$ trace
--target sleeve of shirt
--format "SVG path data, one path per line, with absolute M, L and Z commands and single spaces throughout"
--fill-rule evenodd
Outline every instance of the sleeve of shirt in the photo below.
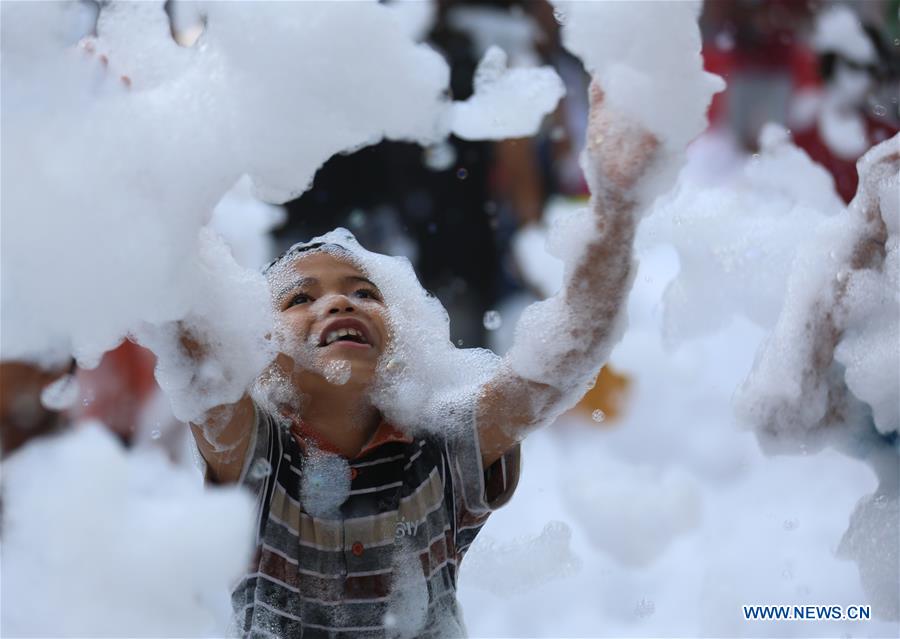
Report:
M 486 469 L 483 465 L 474 406 L 463 409 L 451 409 L 451 412 L 465 409 L 466 413 L 460 421 L 463 425 L 447 438 L 447 457 L 449 465 L 455 504 L 458 546 L 462 552 L 484 524 L 489 514 L 507 503 L 515 490 L 519 479 L 521 452 L 518 443 Z
M 274 440 L 277 436 L 277 426 L 272 418 L 254 402 L 254 422 L 251 432 L 251 440 L 245 455 L 238 481 L 239 484 L 249 487 L 256 493 L 274 468 L 273 447 Z
M 251 431 L 251 439 L 245 455 L 237 484 L 246 488 L 256 497 L 258 520 L 261 526 L 267 515 L 268 502 L 282 456 L 282 443 L 280 437 L 280 428 L 274 419 L 254 402 L 254 419 Z M 198 451 L 197 456 L 201 464 L 205 483 L 209 484 L 208 467 Z
M 282 430 L 277 421 L 254 402 L 255 424 L 252 437 L 242 469 L 238 485 L 246 486 L 256 498 L 258 529 L 258 540 L 261 536 L 267 516 L 271 495 L 278 477 L 279 469 L 283 456 Z

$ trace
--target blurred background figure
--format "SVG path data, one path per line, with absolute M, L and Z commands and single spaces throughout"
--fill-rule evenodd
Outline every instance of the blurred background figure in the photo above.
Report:
M 897 0 L 874 0 L 867 2 L 845 2 L 770 0 L 720 0 L 705 3 L 702 21 L 706 67 L 725 78 L 729 87 L 715 98 L 710 118 L 716 132 L 730 137 L 738 148 L 750 153 L 757 151 L 759 131 L 766 122 L 776 122 L 791 129 L 795 143 L 832 173 L 838 193 L 848 203 L 857 189 L 856 161 L 866 149 L 898 132 L 898 92 L 900 88 L 900 47 Z
M 0 365 L 0 455 L 5 458 L 33 439 L 57 433 L 64 429 L 68 421 L 61 412 L 68 400 L 75 401 L 74 386 L 74 361 L 66 365 L 44 368 L 30 363 L 14 361 L 3 361 Z M 45 404 L 42 399 L 45 389 L 59 382 L 74 388 L 58 388 L 55 397 L 61 403 L 54 403 L 52 399 Z
M 795 88 L 814 81 L 814 61 L 804 41 L 804 35 L 817 3 L 791 0 L 722 0 L 705 3 L 701 26 L 705 41 L 704 52 L 709 70 L 722 76 L 728 84 L 727 91 L 717 97 L 716 120 L 730 131 L 741 148 L 755 152 L 760 131 L 765 122 L 786 122 L 792 94 Z
M 796 93 L 789 125 L 793 128 L 795 142 L 809 154 L 812 159 L 826 167 L 834 176 L 838 192 L 847 203 L 856 192 L 858 179 L 855 162 L 866 150 L 895 134 L 898 129 L 897 95 L 900 88 L 900 47 L 888 40 L 889 29 L 887 23 L 880 29 L 845 5 L 834 5 L 816 15 L 811 41 L 818 58 L 818 70 L 822 85 Z M 893 12 L 895 26 L 897 10 L 895 5 Z
M 125 444 L 130 444 L 137 435 L 143 409 L 147 401 L 156 391 L 157 387 L 153 374 L 156 359 L 151 352 L 129 341 L 125 341 L 117 348 L 105 354 L 97 368 L 91 369 L 80 369 L 76 375 L 81 399 L 72 408 L 73 415 L 80 419 L 92 419 L 102 422 Z

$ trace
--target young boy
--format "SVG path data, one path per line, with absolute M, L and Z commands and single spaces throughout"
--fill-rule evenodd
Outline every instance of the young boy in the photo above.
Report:
M 333 244 L 298 245 L 269 266 L 266 274 L 279 273 L 272 294 L 280 326 L 294 344 L 312 344 L 320 364 L 350 362 L 349 378 L 340 385 L 295 361 L 303 355 L 285 344 L 274 364 L 302 397 L 302 408 L 265 409 L 247 394 L 237 404 L 210 410 L 204 423 L 191 425 L 198 447 L 207 464 L 207 479 L 217 483 L 242 482 L 258 496 L 260 518 L 253 566 L 233 592 L 237 624 L 244 635 L 290 637 L 462 636 L 466 633 L 455 595 L 459 563 L 491 511 L 508 501 L 518 481 L 519 442 L 529 430 L 552 420 L 571 404 L 570 378 L 531 380 L 520 377 L 506 360 L 467 407 L 461 407 L 463 428 L 442 433 L 413 436 L 384 421 L 371 395 L 378 365 L 393 340 L 386 303 L 378 285 L 346 248 Z M 562 292 L 567 314 L 559 320 L 560 337 L 572 339 L 572 347 L 547 351 L 548 369 L 599 368 L 628 291 L 632 269 L 631 246 L 636 224 L 632 192 L 653 158 L 657 142 L 637 125 L 626 126 L 604 106 L 600 89 L 592 87 L 588 151 L 597 235 L 573 269 Z

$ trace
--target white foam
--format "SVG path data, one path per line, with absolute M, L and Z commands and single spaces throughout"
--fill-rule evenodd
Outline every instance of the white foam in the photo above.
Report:
M 194 418 L 216 402 L 234 401 L 275 354 L 263 338 L 272 328 L 263 280 L 234 262 L 256 263 L 263 248 L 239 249 L 227 211 L 242 197 L 241 209 L 250 207 L 246 192 L 220 199 L 245 174 L 251 176 L 257 196 L 281 202 L 307 189 L 317 168 L 333 155 L 390 138 L 434 144 L 449 134 L 452 106 L 446 95 L 450 71 L 440 54 L 416 41 L 395 10 L 376 3 L 197 3 L 188 18 L 203 16 L 204 30 L 192 47 L 175 44 L 162 2 L 110 3 L 102 6 L 90 51 L 70 48 L 71 7 L 40 3 L 3 5 L 3 150 L 18 161 L 5 164 L 2 179 L 4 217 L 2 285 L 3 357 L 57 364 L 73 353 L 83 367 L 96 365 L 102 355 L 131 333 L 159 356 L 158 376 L 180 419 Z M 463 111 L 510 118 L 504 131 L 496 132 L 493 119 L 479 124 L 479 136 L 526 135 L 540 122 L 540 109 L 528 108 L 528 119 L 503 101 L 522 98 L 523 79 L 542 78 L 542 88 L 560 81 L 547 70 L 513 70 L 482 81 L 482 90 Z M 187 358 L 178 345 L 178 326 L 209 342 L 207 356 L 200 364 Z M 234 257 L 203 228 L 211 220 L 234 242 Z M 272 224 L 271 209 L 261 216 L 261 225 Z
M 867 217 L 883 208 L 882 215 L 895 216 L 897 185 L 896 163 L 888 157 L 897 153 L 900 137 L 896 137 L 872 149 L 859 163 L 862 187 L 845 213 L 825 219 L 811 230 L 791 263 L 784 301 L 773 330 L 759 354 L 753 369 L 736 398 L 738 410 L 772 445 L 785 446 L 818 447 L 836 437 L 841 441 L 866 428 L 865 410 L 856 398 L 864 401 L 873 410 L 876 427 L 883 433 L 897 431 L 899 419 L 897 374 L 900 362 L 897 272 L 897 220 L 883 220 L 886 231 L 883 262 L 876 249 L 869 258 L 875 262 L 852 266 L 858 251 L 871 246 L 879 231 Z M 834 346 L 834 359 L 845 367 L 842 371 L 834 367 L 829 356 Z M 818 438 L 818 433 L 830 433 L 831 439 Z
M 544 117 L 554 109 L 565 91 L 562 81 L 552 67 L 507 69 L 507 55 L 501 48 L 494 46 L 486 51 L 476 70 L 474 81 L 474 94 L 467 101 L 454 103 L 452 114 L 452 132 L 464 139 L 498 139 L 523 137 L 534 133 Z
M 688 533 L 698 526 L 702 511 L 702 502 L 696 481 L 686 473 L 679 471 L 660 472 L 648 466 L 634 467 L 607 458 L 595 468 L 581 466 L 579 470 L 570 470 L 564 479 L 571 487 L 563 497 L 574 519 L 584 527 L 591 541 L 596 547 L 628 565 L 636 566 L 647 565 L 659 556 L 677 538 Z
M 598 79 L 610 103 L 616 110 L 632 115 L 671 149 L 680 150 L 707 127 L 706 112 L 713 94 L 724 89 L 724 83 L 716 76 L 703 71 L 700 31 L 697 24 L 701 3 L 693 1 L 667 2 L 588 2 L 553 0 L 561 23 L 563 44 L 584 62 L 586 69 Z
M 299 479 L 301 500 L 304 511 L 315 517 L 327 519 L 341 519 L 340 508 L 349 495 L 351 478 L 347 459 L 339 455 L 312 449 L 304 458 L 303 471 Z
M 812 39 L 812 44 L 815 50 L 820 53 L 831 52 L 837 53 L 856 62 L 864 64 L 875 62 L 877 55 L 874 46 L 863 29 L 858 16 L 856 12 L 848 6 L 837 4 L 826 8 L 817 14 Z
M 104 426 L 91 422 L 59 437 L 34 442 L 4 461 L 3 564 L 3 602 L 2 631 L 4 636 L 224 636 L 232 617 L 228 591 L 249 561 L 252 548 L 254 509 L 249 497 L 237 489 L 204 490 L 198 475 L 172 466 L 159 451 L 148 449 L 127 452 Z
M 41 403 L 45 408 L 56 411 L 61 411 L 72 407 L 78 399 L 80 395 L 80 389 L 75 375 L 64 375 L 44 388 L 41 394 Z
M 808 239 L 810 231 L 826 219 L 840 214 L 844 209 L 830 175 L 789 141 L 785 129 L 769 124 L 762 132 L 760 153 L 711 182 L 694 175 L 693 163 L 715 162 L 728 151 L 709 145 L 697 150 L 671 196 L 660 201 L 642 227 L 642 243 L 671 243 L 678 252 L 680 267 L 678 275 L 665 290 L 664 332 L 668 343 L 674 345 L 722 327 L 738 313 L 765 328 L 772 328 L 780 311 L 787 289 L 787 274 L 798 250 Z
M 465 559 L 467 578 L 478 588 L 506 597 L 513 597 L 537 588 L 547 583 L 570 577 L 581 569 L 581 561 L 571 548 L 572 531 L 566 523 L 559 521 L 549 521 L 537 536 L 519 536 L 513 539 L 501 540 L 481 533 L 467 552 Z

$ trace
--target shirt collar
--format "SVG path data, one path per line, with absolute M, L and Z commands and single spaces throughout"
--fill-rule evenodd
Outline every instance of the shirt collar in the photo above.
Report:
M 290 432 L 302 450 L 306 451 L 308 444 L 312 443 L 319 450 L 343 456 L 336 446 L 321 434 L 311 428 L 299 417 L 289 418 L 291 422 Z M 357 459 L 371 452 L 381 446 L 393 442 L 412 443 L 414 439 L 387 421 L 382 420 L 372 435 L 353 459 Z

